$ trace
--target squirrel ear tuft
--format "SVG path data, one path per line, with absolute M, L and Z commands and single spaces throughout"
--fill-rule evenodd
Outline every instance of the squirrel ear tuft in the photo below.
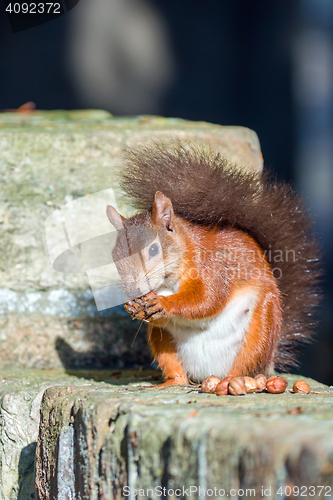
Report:
M 119 231 L 124 228 L 124 222 L 127 220 L 119 214 L 115 208 L 111 206 L 107 206 L 106 212 L 110 222 L 114 226 L 117 231 Z
M 167 230 L 173 232 L 174 230 L 174 213 L 172 204 L 171 200 L 167 197 L 161 192 L 157 191 L 154 196 L 154 200 L 152 210 L 152 220 L 157 224 L 163 224 Z

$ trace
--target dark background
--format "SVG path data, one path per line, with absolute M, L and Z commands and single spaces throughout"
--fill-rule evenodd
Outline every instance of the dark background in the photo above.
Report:
M 204 3 L 200 0 L 80 0 L 77 6 L 56 20 L 13 34 L 4 9 L 0 3 L 0 109 L 16 108 L 28 101 L 33 101 L 39 109 L 103 108 L 117 115 L 130 115 L 150 113 L 229 125 L 244 125 L 258 132 L 266 165 L 275 170 L 280 178 L 292 182 L 297 190 L 301 191 L 316 222 L 316 230 L 323 249 L 324 281 L 323 285 L 324 299 L 320 314 L 317 341 L 304 349 L 301 373 L 333 385 L 332 243 L 333 239 L 333 203 L 331 194 L 333 183 L 333 105 L 333 0 L 210 0 Z M 151 29 L 151 38 L 145 38 Z

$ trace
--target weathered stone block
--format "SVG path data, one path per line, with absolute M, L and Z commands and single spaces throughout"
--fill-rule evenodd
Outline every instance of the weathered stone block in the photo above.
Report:
M 141 498 L 161 498 L 160 492 L 165 488 L 165 498 L 187 498 L 182 489 L 192 489 L 192 498 L 219 497 L 213 491 L 224 490 L 226 496 L 278 499 L 287 497 L 291 488 L 297 488 L 320 499 L 319 486 L 326 488 L 321 491 L 331 494 L 333 485 L 333 390 L 309 379 L 312 389 L 326 393 L 305 395 L 286 393 L 277 395 L 267 394 L 249 394 L 245 396 L 218 396 L 198 393 L 195 387 L 182 387 L 165 389 L 145 387 L 120 378 L 117 385 L 104 385 L 97 389 L 88 387 L 52 387 L 44 393 L 41 410 L 41 422 L 37 448 L 37 489 L 41 499 L 102 499 L 136 498 L 134 490 L 141 490 Z M 296 376 L 287 376 L 291 387 Z
M 54 371 L 20 370 L 1 370 L 0 375 L 0 500 L 23 500 L 37 497 L 34 485 L 34 476 L 35 454 L 40 416 L 40 405 L 43 394 L 47 387 L 57 384 L 66 384 L 66 380 L 73 385 L 78 384 L 85 385 L 85 381 L 74 376 L 67 376 L 63 370 Z
M 35 455 L 40 416 L 40 405 L 43 394 L 48 387 L 64 387 L 68 388 L 79 387 L 84 391 L 88 386 L 90 390 L 96 389 L 101 390 L 109 385 L 104 384 L 103 379 L 117 383 L 120 372 L 102 371 L 98 370 L 86 371 L 71 370 L 67 373 L 63 370 L 25 370 L 0 370 L 0 500 L 25 500 L 37 497 L 34 483 Z M 125 381 L 131 380 L 132 382 L 143 377 L 156 377 L 156 371 L 147 371 L 133 370 L 127 373 L 128 379 L 124 378 Z M 68 438 L 65 434 L 64 444 L 60 443 L 60 456 L 64 457 L 70 448 L 67 447 Z M 60 495 L 59 500 L 65 498 Z

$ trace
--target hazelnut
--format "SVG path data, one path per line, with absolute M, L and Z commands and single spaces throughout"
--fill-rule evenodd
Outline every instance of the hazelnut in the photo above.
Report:
M 229 389 L 229 394 L 236 395 L 242 395 L 246 394 L 246 389 L 245 384 L 244 377 L 232 377 L 229 383 L 228 391 Z
M 259 374 L 253 378 L 255 379 L 257 386 L 257 392 L 261 392 L 265 390 L 267 381 L 267 377 L 266 376 L 262 374 Z
M 286 379 L 282 377 L 278 376 L 272 376 L 267 380 L 266 387 L 267 391 L 274 394 L 283 393 L 287 387 L 288 383 Z
M 311 389 L 309 385 L 305 381 L 301 380 L 298 380 L 294 383 L 293 388 L 293 392 L 295 393 L 306 394 L 310 393 Z
M 219 378 L 213 375 L 203 380 L 203 381 L 201 385 L 201 392 L 204 393 L 214 393 L 216 386 L 219 384 L 220 380 Z
M 216 387 L 215 390 L 215 394 L 219 396 L 226 395 L 228 394 L 228 388 L 231 377 L 227 377 L 220 381 L 219 383 Z
M 245 387 L 246 389 L 246 393 L 252 393 L 256 391 L 257 389 L 257 384 L 255 379 L 251 377 L 247 376 L 244 376 Z

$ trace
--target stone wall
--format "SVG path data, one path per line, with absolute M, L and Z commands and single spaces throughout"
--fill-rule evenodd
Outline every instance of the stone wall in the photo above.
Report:
M 165 487 L 165 498 L 220 498 L 224 497 L 281 499 L 290 497 L 289 492 L 303 492 L 306 497 L 320 498 L 319 485 L 326 494 L 331 495 L 333 483 L 333 421 L 332 390 L 308 379 L 311 388 L 324 394 L 299 395 L 291 393 L 273 395 L 268 393 L 218 397 L 213 394 L 202 394 L 194 386 L 164 389 L 149 387 L 141 381 L 134 383 L 123 374 L 116 385 L 103 384 L 99 388 L 63 386 L 52 387 L 44 393 L 41 410 L 41 422 L 37 448 L 37 489 L 41 498 L 46 500 L 65 499 L 96 500 L 101 499 L 140 498 L 159 499 Z M 297 377 L 288 376 L 289 387 Z

